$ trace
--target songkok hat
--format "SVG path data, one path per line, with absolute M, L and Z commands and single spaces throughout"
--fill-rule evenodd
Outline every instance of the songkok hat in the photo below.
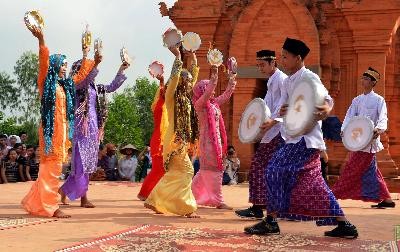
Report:
M 368 70 L 367 70 L 363 73 L 363 77 L 364 76 L 368 77 L 372 79 L 372 81 L 379 81 L 380 77 L 380 75 L 377 70 L 374 69 L 370 67 L 369 66 Z
M 294 55 L 300 55 L 303 61 L 310 51 L 310 50 L 304 42 L 300 40 L 290 38 L 286 38 L 286 39 L 282 48 L 291 53 Z
M 275 52 L 276 51 L 266 50 L 261 50 L 256 53 L 256 58 L 257 60 L 261 60 L 276 59 Z

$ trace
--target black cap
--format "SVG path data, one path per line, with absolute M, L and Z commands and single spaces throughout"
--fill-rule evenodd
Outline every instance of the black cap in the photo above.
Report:
M 368 77 L 372 79 L 372 81 L 378 81 L 380 78 L 380 76 L 379 72 L 371 67 L 369 67 L 368 70 L 363 73 L 363 77 L 364 76 Z
M 275 52 L 276 51 L 266 50 L 261 50 L 256 53 L 257 60 L 261 60 L 276 59 Z
M 286 38 L 282 48 L 291 53 L 297 56 L 298 55 L 300 55 L 303 60 L 304 60 L 307 55 L 309 54 L 310 50 L 304 42 L 300 40 L 290 38 Z

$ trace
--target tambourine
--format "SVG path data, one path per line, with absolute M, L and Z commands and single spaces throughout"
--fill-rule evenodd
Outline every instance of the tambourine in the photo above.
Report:
M 237 72 L 237 62 L 235 58 L 234 57 L 230 57 L 227 61 L 227 65 L 228 73 L 231 74 L 236 74 Z
M 182 32 L 179 30 L 172 28 L 170 28 L 162 35 L 164 47 L 174 47 L 180 43 L 181 43 L 182 39 Z
M 100 38 L 96 38 L 98 39 L 95 39 L 94 44 L 94 52 L 100 54 L 102 54 L 103 45 L 102 44 L 102 40 Z
M 159 76 L 157 75 L 162 75 L 164 72 L 164 68 L 163 64 L 158 61 L 155 61 L 149 65 L 148 70 L 150 74 L 153 78 Z
M 182 45 L 185 50 L 188 51 L 194 52 L 198 50 L 199 49 L 201 44 L 201 40 L 200 36 L 196 33 L 192 32 L 187 32 L 183 37 L 182 41 Z
M 85 48 L 90 47 L 90 46 L 92 42 L 92 34 L 88 29 L 88 25 L 86 25 L 86 29 L 85 30 L 82 34 L 82 48 Z
M 126 64 L 130 65 L 132 61 L 131 57 L 128 54 L 128 52 L 124 46 L 120 51 L 120 55 L 122 63 L 125 64 Z
M 217 49 L 211 49 L 213 50 L 209 50 L 207 56 L 207 60 L 210 65 L 219 67 L 223 62 L 223 56 L 222 52 Z
M 44 25 L 44 21 L 38 10 L 32 10 L 34 11 L 29 11 L 25 13 L 24 17 L 24 21 L 28 29 L 32 31 L 34 27 L 36 27 L 40 29 L 43 29 Z

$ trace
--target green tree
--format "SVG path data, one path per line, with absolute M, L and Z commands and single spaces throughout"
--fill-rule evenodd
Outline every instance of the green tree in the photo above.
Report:
M 139 121 L 139 125 L 143 132 L 142 137 L 142 142 L 147 145 L 150 141 L 154 126 L 153 123 L 153 117 L 152 113 L 151 108 L 158 85 L 155 81 L 151 82 L 146 77 L 142 77 L 137 79 L 134 88 L 134 99 L 137 109 L 140 120 Z
M 38 121 L 40 113 L 40 103 L 38 90 L 37 86 L 38 70 L 38 55 L 30 51 L 28 51 L 23 53 L 21 57 L 17 61 L 14 67 L 14 74 L 16 77 L 16 86 L 18 90 L 18 109 L 20 116 L 18 120 L 21 123 L 30 122 L 28 123 L 34 124 Z
M 112 102 L 109 103 L 108 108 L 109 109 L 108 118 L 105 127 L 105 133 L 104 142 L 106 143 L 125 144 L 129 143 L 134 144 L 138 147 L 143 147 L 142 130 L 139 126 L 139 117 L 138 112 L 135 105 L 134 98 L 134 92 L 132 87 L 124 89 L 122 93 L 118 94 L 114 94 Z
M 11 78 L 11 76 L 5 72 L 0 72 L 0 91 L 1 89 L 0 96 L 0 105 L 2 109 L 11 108 L 16 108 L 18 104 L 18 90 L 15 86 L 15 80 Z

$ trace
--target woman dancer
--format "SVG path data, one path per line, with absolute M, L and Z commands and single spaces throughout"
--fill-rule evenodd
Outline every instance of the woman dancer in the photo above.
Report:
M 146 177 L 143 183 L 140 191 L 137 197 L 141 200 L 146 200 L 148 196 L 158 182 L 165 173 L 163 165 L 163 140 L 167 125 L 168 127 L 167 113 L 165 105 L 165 93 L 164 78 L 162 75 L 158 75 L 157 78 L 159 80 L 160 84 L 159 88 L 156 93 L 152 107 L 154 124 L 154 128 L 151 140 L 150 141 L 150 146 L 152 162 L 152 167 L 150 173 Z
M 200 131 L 200 153 L 203 153 L 200 157 L 200 170 L 193 179 L 192 190 L 198 204 L 214 207 L 221 209 L 227 209 L 231 210 L 233 209 L 225 204 L 222 195 L 222 181 L 224 169 L 223 162 L 223 154 L 226 153 L 227 145 L 227 137 L 221 111 L 220 106 L 230 99 L 236 85 L 235 76 L 231 75 L 229 81 L 229 86 L 222 95 L 214 98 L 215 89 L 218 82 L 218 68 L 213 65 L 211 79 L 199 81 L 194 88 L 193 93 L 193 102 L 199 119 Z
M 189 143 L 194 143 L 196 137 L 197 123 L 191 103 L 191 93 L 193 85 L 197 78 L 199 69 L 197 65 L 197 60 L 194 52 L 187 52 L 186 55 L 182 55 L 178 47 L 169 48 L 176 58 L 174 62 L 171 74 L 165 94 L 165 102 L 168 113 L 168 120 L 169 124 L 164 138 L 163 153 L 164 167 L 166 172 L 150 194 L 145 203 L 145 207 L 149 208 L 158 213 L 171 213 L 191 218 L 199 216 L 194 214 L 197 209 L 196 202 L 191 189 L 192 179 L 194 170 L 188 155 L 187 149 Z M 184 62 L 189 64 L 190 68 L 190 72 L 182 68 Z M 182 62 L 181 55 L 185 57 Z
M 66 55 L 54 54 L 49 57 L 49 51 L 45 43 L 44 36 L 42 30 L 37 28 L 32 28 L 32 34 L 39 40 L 39 64 L 38 87 L 41 100 L 41 122 L 39 130 L 40 165 L 39 176 L 28 193 L 22 201 L 22 205 L 25 210 L 33 215 L 62 218 L 69 218 L 70 216 L 62 212 L 59 208 L 57 200 L 59 179 L 62 168 L 62 164 L 66 156 L 66 145 L 67 137 L 72 138 L 74 126 L 75 84 L 81 82 L 88 74 L 90 70 L 90 66 L 85 58 L 88 49 L 84 49 L 83 63 L 81 69 L 76 75 L 71 78 L 65 78 L 67 68 Z
M 76 118 L 74 126 L 74 134 L 72 152 L 72 170 L 66 181 L 60 189 L 61 200 L 65 205 L 66 196 L 71 200 L 75 200 L 81 197 L 81 207 L 88 208 L 96 207 L 88 199 L 87 194 L 90 174 L 96 171 L 97 167 L 98 157 L 95 153 L 99 152 L 99 144 L 102 139 L 103 135 L 107 112 L 105 100 L 105 94 L 113 92 L 121 86 L 127 78 L 123 72 L 130 66 L 126 63 L 121 65 L 113 81 L 108 85 L 95 85 L 95 78 L 99 72 L 97 68 L 98 64 L 102 61 L 102 56 L 96 51 L 94 61 L 88 60 L 92 67 L 89 74 L 80 84 L 76 85 L 76 101 L 75 112 Z M 82 59 L 73 63 L 71 74 L 72 75 L 80 70 L 82 65 Z

